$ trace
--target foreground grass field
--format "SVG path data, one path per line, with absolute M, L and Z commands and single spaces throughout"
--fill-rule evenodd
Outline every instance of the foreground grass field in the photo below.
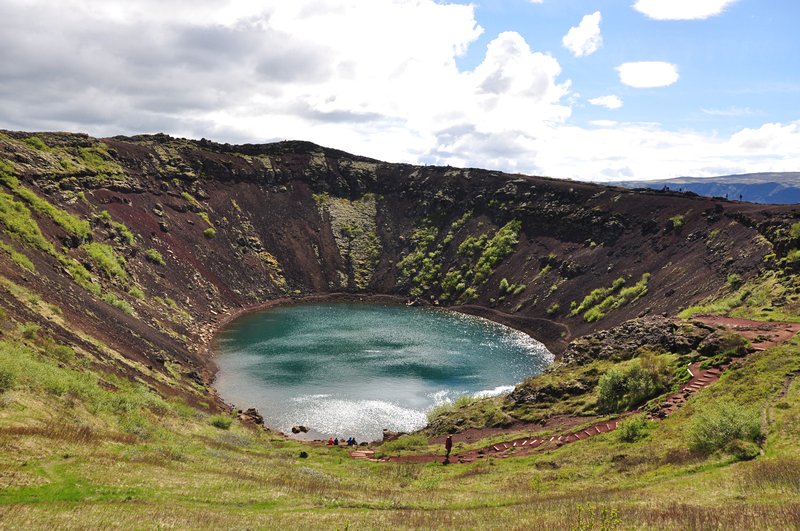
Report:
M 289 527 L 351 529 L 387 527 L 553 529 L 669 528 L 784 529 L 800 526 L 800 385 L 791 375 L 800 373 L 800 341 L 796 340 L 751 357 L 666 420 L 651 424 L 644 438 L 627 444 L 613 432 L 531 457 L 487 460 L 467 465 L 370 463 L 351 460 L 344 449 L 304 444 L 232 423 L 228 430 L 213 427 L 211 415 L 131 389 L 107 391 L 92 374 L 46 358 L 35 345 L 3 344 L 3 370 L 23 363 L 27 376 L 14 373 L 14 386 L 2 394 L 0 416 L 0 527 L 17 529 L 58 528 L 218 528 Z M 706 456 L 690 449 L 686 434 L 693 417 L 720 401 L 758 406 L 765 436 L 762 455 L 745 462 L 723 452 Z

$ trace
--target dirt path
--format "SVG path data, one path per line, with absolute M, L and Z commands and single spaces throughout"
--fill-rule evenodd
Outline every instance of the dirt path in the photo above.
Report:
M 621 415 L 615 418 L 598 421 L 583 429 L 568 431 L 559 435 L 520 438 L 499 443 L 482 448 L 453 454 L 450 459 L 450 463 L 467 463 L 490 457 L 505 458 L 552 450 L 561 446 L 615 430 L 622 419 L 640 411 L 636 410 Z M 760 351 L 788 340 L 800 331 L 800 323 L 760 322 L 743 319 L 704 315 L 693 318 L 709 326 L 730 328 L 750 341 L 755 351 Z M 647 414 L 651 419 L 663 419 L 681 407 L 694 394 L 719 380 L 720 376 L 729 365 L 701 369 L 700 363 L 693 363 L 687 369 L 691 376 L 689 381 L 682 385 L 680 390 L 666 397 L 657 411 Z M 393 456 L 376 459 L 374 450 L 358 450 L 349 454 L 355 459 L 389 462 L 423 463 L 444 460 L 444 452 L 436 454 Z M 569 418 L 573 426 L 587 419 L 568 417 L 563 419 L 562 428 L 570 425 Z M 466 438 L 462 434 L 458 437 L 467 441 L 476 435 Z M 539 432 L 547 426 L 535 425 Z
M 785 342 L 800 332 L 800 323 L 774 322 L 755 321 L 739 318 L 724 317 L 712 315 L 697 315 L 691 319 L 713 327 L 724 327 L 729 328 L 747 339 L 755 350 L 761 351 L 772 346 Z

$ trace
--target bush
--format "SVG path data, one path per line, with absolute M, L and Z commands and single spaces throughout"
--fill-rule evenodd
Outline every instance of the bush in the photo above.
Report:
M 616 412 L 636 407 L 666 390 L 667 385 L 672 377 L 672 372 L 664 361 L 651 352 L 644 352 L 640 357 L 636 359 L 624 370 L 612 369 L 600 377 L 597 387 L 598 397 L 598 407 L 604 412 Z
M 153 249 L 149 249 L 145 251 L 145 258 L 149 261 L 156 264 L 163 266 L 165 265 L 165 261 L 163 257 L 157 250 Z
M 83 248 L 92 262 L 110 278 L 115 278 L 123 281 L 127 281 L 128 275 L 125 269 L 126 263 L 124 259 L 118 255 L 110 245 L 102 243 L 92 242 L 82 245 Z
M 755 408 L 747 408 L 731 403 L 718 402 L 697 413 L 694 418 L 689 430 L 689 443 L 692 448 L 708 454 L 718 451 L 726 450 L 741 458 L 753 452 L 745 443 L 754 443 L 761 434 L 760 416 Z
M 108 304 L 115 307 L 120 310 L 129 315 L 134 315 L 134 308 L 126 301 L 118 297 L 112 293 L 107 293 L 102 296 L 102 300 Z
M 31 340 L 37 337 L 41 327 L 35 323 L 29 322 L 19 326 L 21 327 L 19 329 L 22 336 L 27 339 Z
M 652 424 L 645 415 L 640 414 L 638 415 L 632 416 L 620 423 L 616 431 L 619 440 L 623 442 L 631 443 L 642 439 L 646 437 Z
M 509 283 L 507 279 L 503 278 L 500 282 L 499 289 L 501 293 L 505 293 L 505 292 L 509 291 Z
M 208 239 L 212 239 L 216 236 L 216 231 L 213 227 L 209 227 L 203 231 L 203 235 Z
M 800 222 L 795 222 L 797 223 L 792 224 L 789 231 L 790 237 L 793 239 L 800 239 Z
M 6 369 L 0 369 L 0 393 L 10 390 L 14 386 L 15 377 L 14 373 Z
M 667 231 L 673 230 L 680 231 L 684 225 L 685 221 L 683 215 L 676 215 L 669 219 L 667 225 Z
M 727 276 L 727 284 L 732 288 L 736 288 L 741 285 L 742 281 L 742 277 L 739 274 L 733 273 Z
M 230 416 L 220 414 L 210 417 L 209 422 L 214 427 L 224 430 L 228 430 L 232 424 L 233 420 Z

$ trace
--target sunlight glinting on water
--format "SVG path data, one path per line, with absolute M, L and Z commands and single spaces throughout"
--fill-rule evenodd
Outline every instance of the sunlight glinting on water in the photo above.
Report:
M 241 408 L 256 407 L 263 414 L 268 425 L 285 432 L 300 424 L 311 427 L 318 436 L 354 436 L 360 440 L 380 439 L 383 429 L 395 431 L 413 431 L 426 425 L 426 412 L 438 405 L 450 402 L 465 394 L 482 397 L 495 396 L 511 391 L 517 382 L 544 369 L 554 358 L 541 344 L 523 333 L 483 319 L 442 310 L 377 304 L 325 303 L 279 307 L 239 319 L 221 334 L 217 343 L 219 371 L 215 385 L 223 398 Z

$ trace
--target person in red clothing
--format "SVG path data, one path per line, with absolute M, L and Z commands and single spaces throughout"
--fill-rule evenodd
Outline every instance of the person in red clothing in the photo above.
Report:
M 332 437 L 331 436 L 328 440 L 327 444 L 329 445 L 333 445 L 334 443 L 334 441 Z

